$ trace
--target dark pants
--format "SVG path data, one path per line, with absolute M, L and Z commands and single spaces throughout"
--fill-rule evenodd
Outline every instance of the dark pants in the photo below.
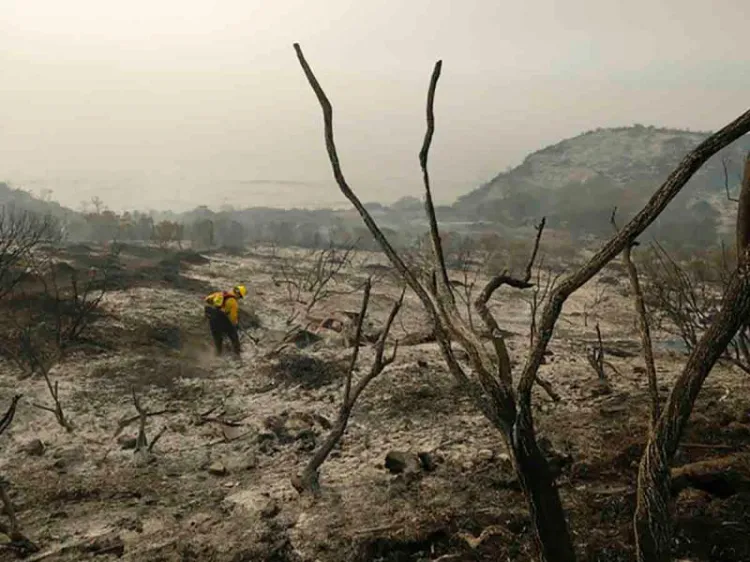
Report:
M 211 334 L 213 338 L 217 355 L 221 355 L 223 347 L 223 337 L 227 336 L 232 344 L 233 352 L 239 356 L 241 351 L 238 333 L 237 329 L 231 322 L 224 312 L 217 308 L 210 306 L 205 306 L 205 316 L 208 317 Z

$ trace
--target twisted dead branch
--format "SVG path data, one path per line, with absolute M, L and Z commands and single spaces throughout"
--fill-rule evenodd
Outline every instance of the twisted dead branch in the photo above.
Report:
M 425 199 L 426 211 L 431 228 L 434 255 L 440 272 L 434 271 L 430 283 L 425 287 L 392 246 L 347 182 L 342 172 L 334 140 L 332 121 L 332 106 L 304 57 L 299 45 L 295 43 L 294 47 L 301 66 L 323 110 L 325 141 L 334 176 L 343 194 L 349 199 L 393 265 L 421 301 L 432 322 L 439 347 L 449 370 L 483 413 L 501 432 L 513 455 L 521 483 L 529 501 L 544 560 L 574 561 L 574 553 L 562 507 L 549 467 L 535 440 L 531 423 L 530 402 L 531 387 L 536 380 L 536 371 L 532 376 L 528 391 L 528 405 L 522 425 L 524 429 L 519 433 L 518 419 L 509 357 L 504 340 L 493 324 L 489 325 L 495 350 L 495 359 L 487 352 L 477 333 L 468 328 L 459 313 L 439 257 L 442 251 L 439 236 L 433 236 L 438 230 L 436 215 L 430 196 Z M 479 298 L 488 300 L 492 293 L 503 284 L 514 285 L 518 281 L 501 274 L 492 279 Z M 474 380 L 459 362 L 451 346 L 451 339 L 455 339 L 468 355 Z M 431 126 L 428 121 L 428 129 L 420 156 L 423 172 L 427 166 Z M 428 95 L 428 106 L 432 103 L 441 65 L 438 61 L 433 72 Z M 432 115 L 432 110 L 428 107 L 427 115 Z M 429 190 L 429 181 L 424 188 Z
M 153 451 L 155 445 L 167 429 L 166 425 L 161 428 L 150 442 L 146 433 L 146 428 L 147 418 L 172 413 L 177 413 L 178 410 L 168 408 L 155 411 L 150 411 L 143 407 L 133 385 L 131 391 L 134 407 L 138 415 L 122 419 L 119 423 L 113 437 L 119 436 L 124 429 L 135 422 L 139 422 L 139 428 L 134 451 L 135 454 L 140 453 L 146 460 Z
M 360 395 L 373 380 L 388 366 L 395 360 L 398 348 L 398 341 L 394 346 L 390 356 L 385 356 L 385 347 L 387 338 L 394 320 L 402 307 L 405 291 L 402 292 L 399 298 L 392 307 L 375 346 L 375 356 L 367 374 L 361 378 L 357 384 L 353 386 L 353 377 L 359 355 L 359 351 L 362 341 L 362 328 L 369 304 L 371 285 L 369 279 L 365 285 L 363 298 L 355 334 L 354 347 L 346 378 L 341 407 L 336 422 L 323 443 L 316 451 L 300 475 L 295 476 L 292 480 L 292 484 L 299 493 L 307 491 L 317 495 L 320 489 L 319 478 L 319 469 L 342 438 L 346 430 L 353 409 Z
M 658 386 L 658 379 L 656 371 L 650 328 L 644 297 L 639 278 L 637 269 L 632 259 L 631 252 L 636 243 L 634 242 L 623 249 L 622 256 L 627 270 L 633 296 L 634 306 L 638 319 L 638 325 L 641 341 L 651 403 L 650 410 L 651 418 L 649 427 L 653 430 L 660 415 L 660 404 Z M 611 214 L 611 223 L 617 233 L 616 215 L 616 207 Z
M 0 435 L 2 435 L 11 425 L 17 409 L 17 405 L 22 396 L 23 395 L 17 394 L 12 398 L 11 403 L 0 421 Z

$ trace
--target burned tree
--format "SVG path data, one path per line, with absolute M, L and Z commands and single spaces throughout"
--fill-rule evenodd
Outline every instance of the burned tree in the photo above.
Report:
M 638 322 L 638 328 L 640 336 L 648 383 L 649 394 L 651 401 L 651 414 L 649 428 L 652 431 L 660 414 L 660 405 L 658 389 L 658 380 L 656 371 L 648 313 L 642 288 L 637 268 L 632 258 L 632 250 L 638 243 L 633 241 L 623 249 L 622 256 L 628 275 L 635 310 Z M 616 219 L 616 207 L 611 216 L 611 221 L 616 233 L 618 230 Z
M 532 391 L 549 342 L 565 301 L 626 248 L 656 219 L 709 157 L 750 130 L 750 111 L 707 139 L 686 156 L 677 168 L 637 214 L 578 270 L 564 278 L 549 295 L 541 315 L 532 347 L 519 377 L 514 379 L 507 347 L 494 319 L 490 314 L 480 314 L 492 336 L 494 357 L 483 345 L 478 335 L 467 326 L 458 311 L 447 273 L 431 192 L 427 163 L 434 127 L 433 101 L 443 62 L 436 62 L 430 82 L 427 99 L 427 130 L 419 158 L 425 189 L 425 209 L 429 221 L 434 263 L 433 276 L 426 282 L 420 281 L 391 244 L 345 179 L 334 140 L 332 106 L 305 58 L 299 44 L 294 46 L 301 67 L 322 108 L 325 142 L 334 176 L 341 191 L 356 209 L 390 261 L 421 301 L 433 324 L 437 341 L 449 370 L 487 418 L 500 432 L 510 453 L 519 482 L 526 498 L 541 559 L 550 562 L 566 562 L 575 560 L 575 553 L 559 493 L 549 466 L 536 440 L 532 410 Z M 715 331 L 712 349 L 720 347 L 726 334 L 736 331 L 733 321 L 739 313 L 750 313 L 750 283 L 746 274 L 736 276 L 732 293 L 737 299 Z M 529 280 L 517 279 L 501 274 L 492 280 L 482 293 L 483 301 L 477 298 L 476 307 L 481 310 L 493 293 L 503 285 L 530 286 Z M 456 340 L 469 357 L 469 370 L 459 362 L 451 345 L 451 339 Z M 646 504 L 640 515 L 660 514 L 656 504 Z M 665 448 L 651 446 L 655 459 L 664 460 L 657 454 Z M 690 397 L 680 397 L 675 404 L 687 404 Z M 679 436 L 667 431 L 675 446 Z M 705 369 L 699 364 L 693 364 L 692 370 Z M 662 498 L 660 490 L 650 497 Z M 704 353 L 704 359 L 712 359 Z
M 136 393 L 136 389 L 133 385 L 131 388 L 131 394 L 133 402 L 137 415 L 121 419 L 114 434 L 115 438 L 119 436 L 128 426 L 136 422 L 139 423 L 138 433 L 134 444 L 134 453 L 138 462 L 146 464 L 153 460 L 152 454 L 154 447 L 167 429 L 166 425 L 161 428 L 151 440 L 148 439 L 146 432 L 146 422 L 149 417 L 159 416 L 177 412 L 173 409 L 167 408 L 155 411 L 151 411 L 143 407 L 139 398 Z
M 20 370 L 29 375 L 42 375 L 52 403 L 33 403 L 35 407 L 53 413 L 59 425 L 69 431 L 73 431 L 73 425 L 65 413 L 60 396 L 58 381 L 53 379 L 52 370 L 64 360 L 71 347 L 82 342 L 94 321 L 100 313 L 100 305 L 109 287 L 110 273 L 116 253 L 109 254 L 100 269 L 92 268 L 84 273 L 66 263 L 55 251 L 40 251 L 28 253 L 26 260 L 27 276 L 17 283 L 5 302 L 8 312 L 6 316 L 10 326 L 0 341 L 0 354 L 13 361 Z
M 365 286 L 362 304 L 358 318 L 354 342 L 354 348 L 346 377 L 344 391 L 341 405 L 337 419 L 323 444 L 317 449 L 301 474 L 293 479 L 293 485 L 299 492 L 308 491 L 315 493 L 319 491 L 319 468 L 324 463 L 328 456 L 344 435 L 353 409 L 358 398 L 368 385 L 389 365 L 395 360 L 398 347 L 397 341 L 389 357 L 385 355 L 386 341 L 393 322 L 403 303 L 404 291 L 392 307 L 375 346 L 375 356 L 368 372 L 355 385 L 353 379 L 359 355 L 359 349 L 362 343 L 362 330 L 369 303 L 371 287 L 369 279 Z
M 722 304 L 722 295 L 727 288 L 737 264 L 723 247 L 719 258 L 710 255 L 699 258 L 705 261 L 702 267 L 696 267 L 691 263 L 681 263 L 659 244 L 654 244 L 648 255 L 639 265 L 645 276 L 643 289 L 645 302 L 649 307 L 648 319 L 651 324 L 676 338 L 683 345 L 686 355 L 692 352 L 718 312 Z M 750 375 L 750 326 L 743 325 L 720 358 L 720 362 L 731 365 Z
M 285 286 L 288 299 L 292 306 L 292 310 L 286 321 L 287 325 L 291 325 L 300 314 L 308 314 L 319 303 L 329 298 L 335 294 L 346 294 L 358 289 L 337 289 L 333 287 L 339 283 L 343 270 L 352 262 L 355 246 L 351 245 L 339 250 L 332 243 L 327 249 L 314 249 L 302 258 L 292 258 L 288 259 L 274 255 L 276 262 L 276 270 L 279 274 L 274 273 L 273 279 L 275 284 Z M 301 309 L 296 308 L 298 304 L 303 305 Z
M 720 359 L 739 330 L 745 327 L 750 310 L 750 196 L 750 154 L 746 163 L 736 222 L 737 256 L 737 265 L 730 278 L 722 297 L 721 307 L 691 353 L 684 368 L 674 385 L 661 412 L 653 424 L 647 444 L 639 466 L 637 504 L 634 519 L 638 558 L 639 562 L 666 562 L 671 561 L 672 536 L 670 471 L 669 467 L 703 384 L 716 362 Z M 750 111 L 734 123 L 750 121 Z
M 0 299 L 7 297 L 28 273 L 29 259 L 33 257 L 34 252 L 44 243 L 57 242 L 60 238 L 60 228 L 56 221 L 50 216 L 41 216 L 25 211 L 19 211 L 12 207 L 3 206 L 0 210 Z

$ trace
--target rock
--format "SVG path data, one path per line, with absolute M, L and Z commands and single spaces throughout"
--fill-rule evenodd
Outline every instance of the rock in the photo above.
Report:
M 407 452 L 397 451 L 390 451 L 386 456 L 384 465 L 387 470 L 393 474 L 397 474 L 409 472 L 417 472 L 421 471 L 421 462 L 417 456 Z
M 313 414 L 314 419 L 322 428 L 326 430 L 330 430 L 333 426 L 332 422 L 324 416 L 320 414 Z
M 540 450 L 544 456 L 549 456 L 553 453 L 554 449 L 551 440 L 546 437 L 542 436 L 537 439 L 537 444 Z
M 315 449 L 317 442 L 317 437 L 315 433 L 312 429 L 307 429 L 300 432 L 294 436 L 295 440 L 298 441 L 298 450 L 303 451 L 312 451 Z
M 262 508 L 260 512 L 260 516 L 265 519 L 269 519 L 273 518 L 281 512 L 281 508 L 279 506 L 274 500 L 270 500 L 267 505 Z
M 257 468 L 259 461 L 257 456 L 254 453 L 246 452 L 237 457 L 234 457 L 227 462 L 226 467 L 229 472 L 235 472 L 248 471 Z
M 275 435 L 279 436 L 283 433 L 285 429 L 286 421 L 285 417 L 277 415 L 273 415 L 266 418 L 263 423 L 264 427 Z
M 71 467 L 76 465 L 85 460 L 85 454 L 82 446 L 76 446 L 61 450 L 54 451 L 53 458 L 57 459 L 53 462 L 53 467 L 58 470 L 64 471 Z
M 426 472 L 432 472 L 437 468 L 437 464 L 435 459 L 431 453 L 427 452 L 419 452 L 417 456 L 420 462 L 422 469 Z
M 124 542 L 118 533 L 113 533 L 95 538 L 83 546 L 82 550 L 95 556 L 107 554 L 111 554 L 117 557 L 121 557 L 125 551 Z
M 122 436 L 118 437 L 117 441 L 120 446 L 122 450 L 131 450 L 135 449 L 137 443 L 137 439 L 136 437 L 122 435 Z
M 732 421 L 726 425 L 726 427 L 722 428 L 722 432 L 729 437 L 740 438 L 744 438 L 750 436 L 750 425 L 743 424 L 735 421 Z
M 211 463 L 207 469 L 210 474 L 217 476 L 224 476 L 229 472 L 222 462 L 216 461 Z
M 627 405 L 604 405 L 606 406 L 601 406 L 599 410 L 601 414 L 606 415 L 613 415 L 625 412 L 629 409 Z
M 507 453 L 500 453 L 497 457 L 499 461 L 503 464 L 509 466 L 507 467 L 512 467 L 512 462 L 509 454 Z
M 234 441 L 240 437 L 241 437 L 248 431 L 242 426 L 233 426 L 225 424 L 221 424 L 220 427 L 222 435 L 227 442 Z
M 259 432 L 256 438 L 257 443 L 261 444 L 261 443 L 273 441 L 276 439 L 276 434 L 272 432 L 268 431 Z
M 731 413 L 724 411 L 719 411 L 715 416 L 715 420 L 718 425 L 722 427 L 726 427 L 727 426 L 734 421 L 735 421 L 734 417 Z
M 302 416 L 296 415 L 290 417 L 281 430 L 281 433 L 286 435 L 293 440 L 307 439 L 310 433 L 314 434 L 313 428 L 314 423 L 311 419 L 307 419 Z
M 141 498 L 140 502 L 144 505 L 154 505 L 158 504 L 159 500 L 158 496 L 154 494 L 146 494 Z
M 45 446 L 40 439 L 34 439 L 23 445 L 23 451 L 30 456 L 42 456 L 45 450 Z
M 487 462 L 492 461 L 495 457 L 495 452 L 489 449 L 482 449 L 478 451 L 476 456 L 478 461 L 483 462 Z

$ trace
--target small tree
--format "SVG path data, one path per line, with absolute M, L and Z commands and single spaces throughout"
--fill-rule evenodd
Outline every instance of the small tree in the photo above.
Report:
M 42 244 L 58 242 L 61 236 L 58 222 L 49 215 L 42 216 L 3 205 L 0 209 L 0 301 L 13 291 L 16 286 L 29 272 L 30 259 Z
M 33 282 L 18 285 L 7 305 L 13 308 L 10 315 L 15 328 L 6 335 L 0 350 L 5 356 L 14 361 L 21 370 L 31 374 L 42 374 L 53 402 L 51 406 L 39 404 L 35 406 L 53 413 L 61 426 L 71 432 L 72 425 L 65 415 L 61 404 L 57 382 L 52 380 L 51 374 L 53 367 L 63 361 L 72 345 L 81 342 L 99 311 L 99 306 L 109 287 L 109 273 L 117 254 L 113 252 L 106 258 L 102 268 L 90 270 L 83 275 L 77 270 L 58 258 L 54 252 L 38 253 L 29 257 L 30 269 L 33 274 Z
M 165 248 L 174 242 L 177 242 L 180 248 L 183 236 L 183 227 L 180 223 L 166 220 L 156 224 L 153 230 L 153 238 L 161 248 Z
M 360 287 L 343 289 L 335 287 L 341 283 L 343 270 L 350 265 L 355 255 L 353 244 L 343 249 L 337 249 L 332 244 L 322 250 L 314 249 L 308 250 L 302 258 L 297 256 L 286 258 L 278 254 L 274 246 L 275 269 L 273 277 L 274 283 L 284 285 L 287 291 L 288 300 L 292 305 L 292 309 L 286 322 L 289 326 L 302 314 L 309 314 L 316 305 L 336 294 L 344 294 L 359 290 Z M 302 305 L 301 309 L 296 305 Z
M 364 294 L 361 308 L 358 318 L 351 361 L 347 373 L 342 401 L 337 420 L 324 442 L 315 452 L 301 474 L 292 479 L 293 486 L 300 492 L 310 491 L 317 495 L 319 488 L 319 469 L 342 438 L 346 430 L 350 416 L 357 400 L 366 387 L 389 365 L 395 360 L 398 345 L 396 343 L 390 356 L 385 356 L 385 347 L 391 326 L 402 305 L 404 296 L 404 292 L 392 307 L 375 346 L 375 356 L 368 373 L 360 379 L 358 383 L 354 384 L 353 378 L 359 354 L 359 349 L 362 343 L 362 329 L 365 317 L 367 313 L 371 288 L 371 284 L 369 280 L 365 284 Z

